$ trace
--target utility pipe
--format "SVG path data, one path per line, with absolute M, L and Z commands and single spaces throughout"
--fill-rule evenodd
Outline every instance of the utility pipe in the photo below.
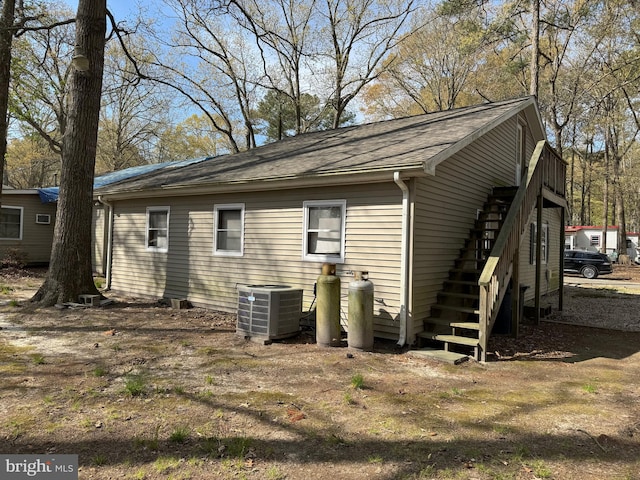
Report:
M 107 207 L 108 211 L 107 232 L 107 236 L 106 255 L 104 259 L 106 290 L 110 290 L 111 286 L 111 269 L 112 247 L 113 216 L 113 205 L 107 201 L 101 196 L 98 196 L 98 202 L 102 204 Z
M 400 332 L 397 344 L 402 347 L 406 344 L 409 319 L 408 313 L 409 295 L 409 264 L 410 220 L 409 189 L 406 183 L 400 177 L 400 172 L 396 171 L 393 177 L 396 184 L 402 192 L 402 227 L 401 250 L 400 294 Z

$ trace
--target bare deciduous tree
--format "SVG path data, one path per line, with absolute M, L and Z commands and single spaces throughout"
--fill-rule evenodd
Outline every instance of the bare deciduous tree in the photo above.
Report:
M 83 66 L 73 70 L 70 81 L 70 96 L 67 127 L 62 146 L 62 165 L 57 215 L 49 270 L 44 282 L 32 300 L 46 305 L 78 300 L 78 294 L 98 294 L 93 281 L 91 259 L 91 224 L 93 203 L 92 199 L 93 183 L 103 70 L 106 29 L 106 0 L 79 0 L 76 18 L 76 55 L 85 57 L 88 63 L 86 71 Z

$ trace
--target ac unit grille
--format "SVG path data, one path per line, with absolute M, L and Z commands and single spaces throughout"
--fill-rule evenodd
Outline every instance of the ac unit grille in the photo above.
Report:
M 237 333 L 247 336 L 256 336 L 271 339 L 283 338 L 294 335 L 299 332 L 299 325 L 302 309 L 302 290 L 280 285 L 250 285 L 238 287 Z

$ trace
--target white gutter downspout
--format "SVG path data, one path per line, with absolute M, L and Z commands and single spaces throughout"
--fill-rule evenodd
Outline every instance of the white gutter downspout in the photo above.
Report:
M 409 236 L 410 220 L 409 189 L 405 182 L 400 178 L 400 172 L 396 171 L 393 177 L 395 182 L 402 192 L 402 227 L 401 250 L 400 294 L 400 329 L 398 345 L 402 347 L 407 343 L 407 334 L 409 318 L 407 310 L 409 302 L 409 259 L 409 244 L 410 240 Z
M 102 198 L 102 196 L 98 196 L 98 202 L 99 202 L 108 208 L 107 234 L 106 257 L 104 258 L 105 268 L 105 289 L 110 291 L 111 285 L 111 268 L 112 246 L 113 215 L 113 208 L 112 204 Z

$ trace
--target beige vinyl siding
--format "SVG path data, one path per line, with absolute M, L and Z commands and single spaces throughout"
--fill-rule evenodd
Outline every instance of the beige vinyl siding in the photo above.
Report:
M 99 205 L 93 207 L 92 222 L 92 265 L 93 271 L 101 274 L 105 274 L 104 261 L 104 250 L 106 245 L 105 230 L 105 211 L 103 205 Z
M 396 339 L 398 335 L 399 292 L 402 212 L 400 190 L 393 182 L 383 184 L 301 189 L 285 191 L 168 198 L 161 201 L 139 200 L 115 203 L 113 243 L 112 286 L 114 290 L 147 297 L 187 297 L 193 304 L 235 313 L 237 302 L 237 285 L 242 284 L 282 284 L 304 289 L 304 309 L 312 304 L 314 283 L 319 275 L 322 262 L 302 261 L 303 227 L 303 202 L 309 200 L 347 200 L 345 262 L 337 266 L 342 285 L 342 312 L 346 320 L 348 284 L 352 277 L 348 272 L 367 269 L 375 288 L 375 297 L 384 301 L 375 304 L 375 330 L 377 336 Z M 244 255 L 239 257 L 213 255 L 213 212 L 215 204 L 244 204 Z M 150 252 L 145 249 L 146 208 L 152 206 L 170 206 L 169 248 L 167 253 Z
M 49 263 L 56 215 L 56 203 L 43 204 L 37 193 L 14 194 L 3 192 L 2 205 L 9 207 L 23 207 L 22 226 L 22 240 L 0 240 L 0 258 L 5 256 L 7 250 L 16 248 L 27 254 L 27 262 L 31 264 L 42 264 Z M 50 224 L 36 224 L 36 214 L 43 214 L 50 215 Z
M 559 288 L 561 258 L 560 257 L 560 248 L 561 216 L 561 212 L 559 208 L 545 208 L 542 215 L 543 223 L 548 223 L 549 241 L 548 249 L 549 255 L 547 264 L 542 264 L 541 277 L 541 294 L 544 295 L 558 290 Z M 535 273 L 536 269 L 535 264 L 530 264 L 531 240 L 531 228 L 527 228 L 520 245 L 520 285 L 528 287 L 525 293 L 525 301 L 529 302 L 535 298 Z M 535 209 L 529 218 L 530 222 L 535 222 L 537 214 Z
M 471 144 L 436 167 L 435 176 L 415 179 L 415 214 L 412 317 L 415 334 L 422 330 L 422 321 L 430 315 L 430 309 L 449 274 L 474 224 L 478 210 L 482 209 L 488 195 L 494 186 L 509 186 L 514 184 L 517 161 L 516 156 L 517 120 L 512 118 L 481 137 Z M 529 131 L 525 128 L 527 157 L 533 152 L 534 143 Z M 513 142 L 503 140 L 513 138 Z

